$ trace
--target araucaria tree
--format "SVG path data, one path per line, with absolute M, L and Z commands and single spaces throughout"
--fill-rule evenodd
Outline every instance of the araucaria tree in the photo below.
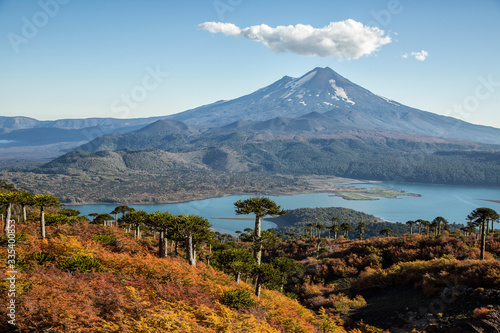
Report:
M 344 234 L 344 236 L 347 240 L 348 236 L 348 232 L 350 231 L 354 231 L 354 230 L 351 225 L 347 222 L 343 222 L 340 226 L 341 230 Z
M 168 247 L 168 242 L 167 235 L 168 229 L 172 227 L 175 217 L 171 213 L 167 212 L 157 212 L 149 214 L 146 222 L 150 227 L 159 232 L 159 242 L 158 257 L 163 258 L 167 257 Z
M 8 222 L 11 218 L 12 210 L 13 205 L 17 202 L 17 192 L 8 192 L 6 193 L 0 193 L 0 204 L 1 204 L 6 207 L 6 215 L 4 227 L 4 232 L 6 233 Z
M 148 214 L 144 211 L 131 211 L 129 212 L 123 216 L 122 221 L 131 225 L 135 227 L 135 238 L 137 239 L 141 238 L 140 226 L 145 223 L 148 217 Z
M 339 221 L 339 218 L 337 217 L 332 217 L 331 220 L 332 224 L 328 227 L 327 228 L 329 231 L 329 237 L 327 238 L 330 238 L 330 233 L 331 231 L 335 231 L 337 225 L 337 221 Z M 337 237 L 337 232 L 335 232 L 335 240 Z
M 486 232 L 486 227 L 489 220 L 495 221 L 499 219 L 499 214 L 494 210 L 486 207 L 476 208 L 473 212 L 467 217 L 476 224 L 481 226 L 481 246 L 480 259 L 484 261 L 485 254 Z
M 236 213 L 247 215 L 253 213 L 255 214 L 254 243 L 254 258 L 256 259 L 257 265 L 261 265 L 262 250 L 261 221 L 263 217 L 268 216 L 284 215 L 286 211 L 281 209 L 277 204 L 267 197 L 253 197 L 246 200 L 239 200 L 234 204 L 236 208 Z
M 17 201 L 21 206 L 23 219 L 23 223 L 27 221 L 27 216 L 26 207 L 35 205 L 34 198 L 34 196 L 29 192 L 21 192 L 17 194 Z
M 407 224 L 410 228 L 410 234 L 414 233 L 413 232 L 413 226 L 418 223 L 412 220 L 410 220 L 406 222 L 406 226 Z
M 363 240 L 364 238 L 364 234 L 366 230 L 366 225 L 362 219 L 361 221 L 357 227 L 357 238 L 360 238 L 358 239 Z
M 385 228 L 380 231 L 380 235 L 385 236 L 385 237 L 396 236 L 396 235 L 392 229 L 388 228 Z
M 173 228 L 175 228 L 175 232 L 183 238 L 185 243 L 186 253 L 189 264 L 196 267 L 197 258 L 196 255 L 196 249 L 198 245 L 204 242 L 208 242 L 211 237 L 211 224 L 206 219 L 196 215 L 181 215 L 175 217 Z
M 46 238 L 45 227 L 45 208 L 58 206 L 60 204 L 59 199 L 54 196 L 50 195 L 35 195 L 33 198 L 35 204 L 40 207 L 40 228 L 42 240 Z
M 448 222 L 444 217 L 438 216 L 432 222 L 432 223 L 435 228 L 435 234 L 436 236 L 441 233 L 442 227 L 446 226 L 448 223 Z
M 118 220 L 117 215 L 117 214 L 121 213 L 122 215 L 122 219 L 125 214 L 125 213 L 134 211 L 135 209 L 130 207 L 126 205 L 119 205 L 121 206 L 117 206 L 110 214 L 114 214 L 115 216 L 115 220 Z

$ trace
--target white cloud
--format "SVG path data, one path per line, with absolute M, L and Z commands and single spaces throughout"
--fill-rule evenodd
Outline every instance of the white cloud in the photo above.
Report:
M 385 35 L 384 31 L 376 27 L 368 27 L 359 22 L 350 19 L 339 22 L 333 22 L 322 28 L 315 28 L 309 25 L 299 24 L 295 25 L 271 27 L 264 24 L 243 28 L 238 27 L 232 23 L 207 22 L 200 24 L 198 28 L 214 33 L 222 33 L 229 36 L 242 36 L 248 39 L 262 43 L 270 49 L 279 52 L 289 52 L 301 55 L 326 57 L 333 56 L 350 59 L 357 59 L 363 56 L 371 54 L 376 51 L 382 46 L 391 42 L 391 38 Z
M 403 54 L 402 57 L 405 59 L 409 58 L 411 56 L 420 61 L 425 61 L 429 54 L 427 51 L 423 50 L 419 52 L 412 52 L 408 54 L 408 53 Z
M 237 36 L 241 34 L 241 29 L 235 25 L 230 23 L 212 22 L 206 22 L 199 25 L 198 26 L 199 29 L 202 29 L 208 31 L 212 33 L 222 33 L 226 35 L 233 36 Z

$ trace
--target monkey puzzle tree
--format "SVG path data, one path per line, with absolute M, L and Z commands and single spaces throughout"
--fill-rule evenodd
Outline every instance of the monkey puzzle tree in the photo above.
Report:
M 322 237 L 321 236 L 321 231 L 325 228 L 324 225 L 320 224 L 316 224 L 316 226 L 315 226 L 318 231 L 318 238 Z
M 133 210 L 135 211 L 129 211 L 128 213 L 124 214 L 123 219 L 122 217 L 123 222 L 128 223 L 133 226 L 135 227 L 135 238 L 137 239 L 141 237 L 140 228 L 141 225 L 145 223 L 148 217 L 148 214 L 144 211 L 137 211 Z
M 337 224 L 335 224 L 333 225 L 329 227 L 328 227 L 330 231 L 334 233 L 334 239 L 337 239 L 338 237 L 339 232 L 341 232 L 341 226 Z
M 8 221 L 11 220 L 12 213 L 12 209 L 13 205 L 17 202 L 17 192 L 7 192 L 5 193 L 0 193 L 0 204 L 6 207 L 6 215 L 4 227 L 4 231 L 6 234 L 6 230 L 8 223 Z
M 426 236 L 430 236 L 429 235 L 430 228 L 431 224 L 432 223 L 426 220 L 419 219 L 419 220 L 415 221 L 419 223 L 419 234 L 422 228 L 423 231 L 425 231 Z
M 364 238 L 364 234 L 367 228 L 365 223 L 362 219 L 361 221 L 358 225 L 356 231 L 357 229 L 357 237 L 361 240 L 365 239 Z
M 396 236 L 396 235 L 392 229 L 390 228 L 385 228 L 380 231 L 380 234 L 386 237 L 395 236 Z
M 104 226 L 106 226 L 108 220 L 109 221 L 113 219 L 113 218 L 110 214 L 106 213 L 102 213 L 95 216 L 95 217 L 92 222 L 94 224 L 101 224 Z
M 94 221 L 95 217 L 96 217 L 100 214 L 93 212 L 91 213 L 89 213 L 88 216 L 92 218 L 92 222 Z
M 473 221 L 469 221 L 468 223 L 467 221 L 467 225 L 459 229 L 466 234 L 465 235 L 465 237 L 477 232 L 475 231 L 477 231 L 475 223 Z
M 239 200 L 234 204 L 236 208 L 236 213 L 240 215 L 247 215 L 253 213 L 255 214 L 254 244 L 254 256 L 258 265 L 261 265 L 262 251 L 261 222 L 263 217 L 268 216 L 284 215 L 286 211 L 281 209 L 277 204 L 267 197 L 254 197 L 241 201 L 243 200 Z
M 211 225 L 206 218 L 195 215 L 181 215 L 175 217 L 171 228 L 175 229 L 174 234 L 184 240 L 185 244 L 187 258 L 190 265 L 195 266 L 197 261 L 196 253 L 196 249 L 198 245 L 204 242 L 208 242 L 212 236 Z
M 488 220 L 499 220 L 499 214 L 495 210 L 484 207 L 475 209 L 468 217 L 468 218 L 475 223 L 481 226 L 481 248 L 480 259 L 484 261 L 485 254 L 486 232 L 486 225 L 488 224 Z
M 156 212 L 154 213 L 150 213 L 147 218 L 146 223 L 150 226 L 155 230 L 159 232 L 159 242 L 158 257 L 163 258 L 167 257 L 168 249 L 168 244 L 167 231 L 172 225 L 174 221 L 174 217 L 171 213 L 167 212 Z
M 310 231 L 310 238 L 312 241 L 313 237 L 314 224 L 312 223 L 308 223 L 306 226 L 306 228 L 307 226 L 306 231 Z
M 410 228 L 410 234 L 414 233 L 413 232 L 413 227 L 416 223 L 417 225 L 417 222 L 412 220 L 410 220 L 406 222 L 406 226 L 407 224 Z
M 436 228 L 435 231 L 435 235 L 437 235 L 441 233 L 442 227 L 448 224 L 448 222 L 444 217 L 440 216 L 437 216 L 432 222 L 433 226 Z
M 35 205 L 40 207 L 40 227 L 42 240 L 46 238 L 45 227 L 45 208 L 48 207 L 54 207 L 59 205 L 60 203 L 58 198 L 54 196 L 50 195 L 35 195 L 33 198 Z
M 23 222 L 26 222 L 27 218 L 27 216 L 26 207 L 35 205 L 34 196 L 29 192 L 20 192 L 18 193 L 17 194 L 17 202 L 21 205 L 23 220 Z
M 331 238 L 330 236 L 330 232 L 333 231 L 334 231 L 334 226 L 336 226 L 338 221 L 339 221 L 339 218 L 337 217 L 332 217 L 331 220 L 332 224 L 331 225 L 327 227 L 329 235 L 328 236 L 329 240 Z M 337 238 L 335 235 L 335 239 Z
M 348 232 L 350 231 L 354 231 L 353 227 L 347 222 L 343 222 L 340 226 L 341 230 L 344 234 L 344 236 L 347 240 L 348 236 Z
M 122 215 L 122 219 L 125 214 L 125 213 L 134 211 L 135 209 L 130 207 L 126 205 L 121 205 L 114 208 L 114 210 L 109 214 L 114 214 L 115 216 L 115 220 L 119 220 L 117 218 L 117 214 L 121 213 Z

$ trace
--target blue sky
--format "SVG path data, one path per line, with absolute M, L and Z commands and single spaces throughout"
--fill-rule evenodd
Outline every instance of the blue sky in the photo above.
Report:
M 223 99 L 231 99 L 250 93 L 287 75 L 299 77 L 315 67 L 329 66 L 343 76 L 375 93 L 419 109 L 452 116 L 474 123 L 500 127 L 500 0 L 468 1 L 426 1 L 406 0 L 374 1 L 320 0 L 316 1 L 206 0 L 105 0 L 101 1 L 55 0 L 0 0 L 0 114 L 6 116 L 25 116 L 41 119 L 104 117 L 131 118 L 167 115 Z M 240 29 L 265 24 L 271 29 L 281 26 L 304 24 L 318 29 L 350 19 L 368 29 L 377 26 L 390 41 L 359 57 L 343 54 L 343 61 L 333 51 L 331 56 L 304 56 L 293 50 L 275 51 L 245 35 L 231 36 L 196 28 L 204 22 L 231 23 Z M 134 92 L 138 96 L 129 107 L 123 108 L 123 96 Z

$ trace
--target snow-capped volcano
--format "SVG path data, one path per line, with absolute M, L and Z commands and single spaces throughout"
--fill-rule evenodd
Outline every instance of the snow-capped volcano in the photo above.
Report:
M 316 68 L 299 78 L 294 78 L 286 76 L 270 85 L 245 96 L 230 101 L 221 101 L 177 114 L 172 116 L 173 119 L 183 121 L 191 125 L 204 126 L 210 127 L 223 125 L 240 120 L 266 120 L 278 117 L 296 117 L 313 112 L 323 113 L 337 109 L 348 110 L 362 109 L 369 105 L 378 104 L 390 104 L 394 106 L 400 106 L 400 104 L 373 94 L 367 90 L 355 84 L 338 74 L 330 68 Z
M 341 76 L 330 68 L 325 68 L 316 68 L 298 78 L 286 76 L 270 85 L 242 97 L 227 101 L 221 101 L 176 114 L 168 117 L 185 123 L 192 126 L 206 128 L 223 126 L 240 121 L 265 121 L 277 118 L 298 118 L 313 113 L 325 114 L 330 120 L 327 127 L 329 131 L 351 130 L 399 132 L 469 140 L 490 143 L 500 143 L 500 129 L 470 124 L 454 118 L 443 116 L 409 107 L 384 97 L 379 96 Z

